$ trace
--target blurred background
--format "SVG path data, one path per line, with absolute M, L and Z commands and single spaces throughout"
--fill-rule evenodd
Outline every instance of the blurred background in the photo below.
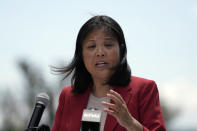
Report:
M 168 131 L 197 131 L 197 72 L 197 62 L 196 58 L 197 54 L 197 0 L 107 0 L 102 0 L 96 1 L 86 0 L 80 1 L 74 0 L 70 1 L 62 0 L 0 0 L 0 58 L 1 62 L 0 67 L 0 131 L 18 131 L 24 130 L 27 126 L 35 104 L 35 96 L 41 92 L 45 92 L 49 94 L 50 98 L 50 103 L 45 112 L 40 122 L 52 126 L 58 102 L 58 96 L 63 87 L 70 84 L 70 78 L 61 82 L 62 76 L 55 75 L 50 71 L 50 66 L 62 67 L 72 59 L 74 53 L 76 37 L 81 26 L 90 18 L 95 15 L 108 15 L 115 19 L 121 26 L 124 32 L 127 44 L 128 52 L 128 61 L 131 67 L 133 75 L 155 80 L 158 86 L 163 111 Z

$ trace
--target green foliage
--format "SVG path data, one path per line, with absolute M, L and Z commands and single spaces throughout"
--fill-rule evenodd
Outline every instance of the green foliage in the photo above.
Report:
M 35 98 L 39 93 L 44 92 L 48 94 L 50 98 L 50 102 L 48 106 L 43 115 L 42 119 L 40 123 L 46 124 L 50 126 L 52 126 L 53 121 L 55 116 L 55 112 L 56 108 L 54 103 L 55 99 L 58 95 L 56 90 L 61 89 L 56 87 L 60 86 L 60 82 L 55 84 L 51 82 L 46 80 L 40 69 L 25 61 L 21 61 L 17 64 L 21 72 L 24 83 L 23 91 L 14 91 L 9 90 L 5 92 L 2 100 L 1 104 L 3 115 L 2 117 L 1 117 L 3 121 L 2 126 L 0 130 L 3 131 L 21 131 L 26 129 L 32 113 L 33 109 L 35 105 Z M 22 100 L 17 99 L 17 95 L 23 96 Z M 45 115 L 45 119 L 43 118 Z
M 62 87 L 65 86 L 69 84 L 70 84 L 70 79 L 72 78 L 68 77 L 64 82 L 60 81 L 55 84 L 51 81 L 47 80 L 42 73 L 41 69 L 31 64 L 26 61 L 23 60 L 18 63 L 18 66 L 21 72 L 24 83 L 23 92 L 17 91 L 14 90 L 14 93 L 12 91 L 8 90 L 3 93 L 3 96 L 0 104 L 1 108 L 1 112 L 3 112 L 3 116 L 1 116 L 2 121 L 3 119 L 2 126 L 0 129 L 2 131 L 21 131 L 26 129 L 32 113 L 35 103 L 35 96 L 41 92 L 45 92 L 49 95 L 50 99 L 50 103 L 47 108 L 43 115 L 45 119 L 46 120 L 41 121 L 41 123 L 48 124 L 46 125 L 52 126 L 53 120 L 54 120 L 57 104 L 53 103 L 58 101 L 59 91 L 60 93 L 61 88 L 58 87 Z M 167 104 L 163 101 L 161 101 L 161 104 L 165 120 L 167 127 L 170 122 L 177 114 L 177 110 L 173 110 L 167 106 Z M 21 94 L 22 98 L 22 100 L 20 100 L 16 99 L 16 95 L 15 94 Z

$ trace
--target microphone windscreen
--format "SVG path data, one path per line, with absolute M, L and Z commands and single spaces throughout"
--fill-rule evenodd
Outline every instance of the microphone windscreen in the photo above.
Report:
M 36 103 L 38 103 L 44 105 L 46 107 L 49 103 L 49 98 L 50 100 L 49 96 L 45 93 L 41 93 L 37 95 L 36 98 Z

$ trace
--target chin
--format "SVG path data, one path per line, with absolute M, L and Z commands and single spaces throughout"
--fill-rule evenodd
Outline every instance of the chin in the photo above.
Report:
M 110 73 L 105 73 L 99 72 L 101 73 L 97 73 L 95 76 L 95 78 L 100 79 L 107 80 L 111 77 L 111 73 L 109 74 Z

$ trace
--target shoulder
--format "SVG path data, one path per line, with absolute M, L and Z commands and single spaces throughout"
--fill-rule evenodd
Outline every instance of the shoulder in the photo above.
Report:
M 70 96 L 72 88 L 71 84 L 70 86 L 67 86 L 63 88 L 60 94 L 59 99 L 62 100 L 69 96 Z
M 79 96 L 79 98 L 87 94 L 89 94 L 90 90 L 90 88 L 88 88 L 85 92 L 81 94 L 75 93 L 72 92 L 72 85 L 71 85 L 64 87 L 61 92 L 60 95 L 60 97 L 68 97 L 66 98 L 70 97 L 74 98 L 72 97 L 78 98 Z
M 140 77 L 135 76 L 131 76 L 131 80 L 129 84 L 129 86 L 133 87 L 137 87 L 136 86 L 138 87 L 151 86 L 157 85 L 156 84 L 154 80 L 152 80 Z
M 67 86 L 63 88 L 61 93 L 63 93 L 67 94 L 71 93 L 72 87 L 70 84 L 69 86 Z
M 142 84 L 155 83 L 155 81 L 153 80 L 148 79 L 140 77 L 135 76 L 131 76 L 131 83 L 136 84 Z
M 148 92 L 152 90 L 156 90 L 155 89 L 157 90 L 157 86 L 154 80 L 152 80 L 140 77 L 134 76 L 131 77 L 131 82 L 129 83 L 129 87 L 133 89 L 131 90 L 138 92 L 138 91 L 143 92 L 147 92 L 148 90 Z

